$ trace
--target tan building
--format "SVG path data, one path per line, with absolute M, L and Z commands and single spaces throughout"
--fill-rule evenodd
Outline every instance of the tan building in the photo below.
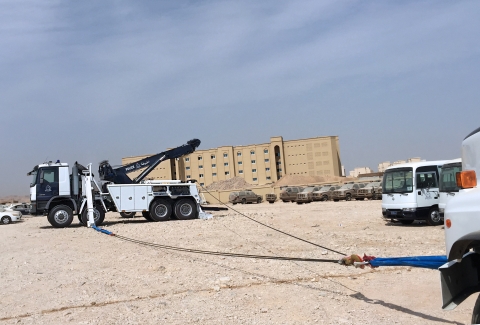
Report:
M 261 185 L 275 182 L 285 175 L 322 176 L 342 176 L 338 136 L 330 136 L 284 141 L 281 136 L 271 137 L 269 143 L 240 146 L 224 146 L 216 148 L 196 151 L 188 156 L 162 163 L 158 166 L 148 175 L 148 179 L 177 179 L 184 180 L 195 179 L 202 185 L 206 186 L 214 182 L 221 181 L 238 176 L 243 177 L 245 181 L 253 185 Z M 142 159 L 147 156 L 122 157 L 123 165 Z M 130 179 L 136 177 L 140 172 L 129 174 Z

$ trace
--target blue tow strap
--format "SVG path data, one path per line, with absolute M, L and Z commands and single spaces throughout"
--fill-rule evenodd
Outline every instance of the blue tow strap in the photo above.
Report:
M 105 229 L 100 228 L 94 225 L 92 225 L 92 228 L 99 232 L 109 235 L 113 235 L 113 233 Z
M 415 257 L 405 257 L 383 258 L 377 258 L 373 259 L 369 262 L 371 266 L 375 267 L 384 266 L 407 266 L 425 268 L 433 269 L 437 269 L 444 264 L 447 263 L 447 256 L 417 256 Z

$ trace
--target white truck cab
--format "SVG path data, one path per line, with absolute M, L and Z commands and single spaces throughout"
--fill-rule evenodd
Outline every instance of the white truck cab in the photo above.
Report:
M 447 202 L 445 209 L 445 231 L 446 253 L 449 262 L 440 267 L 443 305 L 443 309 L 453 309 L 473 293 L 480 291 L 480 190 L 478 186 L 480 173 L 480 127 L 467 136 L 462 143 L 462 171 L 456 173 L 457 184 L 461 190 Z M 472 316 L 472 323 L 480 323 L 480 299 L 477 299 Z
M 384 219 L 398 220 L 404 224 L 411 224 L 415 220 L 426 220 L 429 225 L 441 225 L 443 222 L 438 210 L 439 194 L 439 176 L 442 166 L 449 161 L 445 160 L 439 161 L 428 161 L 400 164 L 387 168 L 383 177 L 382 192 L 382 214 Z

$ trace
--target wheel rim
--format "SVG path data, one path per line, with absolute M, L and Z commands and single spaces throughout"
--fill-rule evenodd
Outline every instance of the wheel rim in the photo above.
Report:
M 189 216 L 192 212 L 193 210 L 190 204 L 185 203 L 180 206 L 180 213 L 184 216 Z
M 97 222 L 100 218 L 100 213 L 96 208 L 93 210 L 94 216 L 94 221 Z M 87 222 L 88 220 L 88 210 L 89 209 L 85 210 Z
M 155 207 L 155 213 L 158 217 L 162 217 L 166 216 L 166 215 L 168 211 L 167 207 L 164 205 L 162 204 Z
M 67 221 L 69 216 L 67 212 L 68 211 L 62 210 L 58 210 L 54 215 L 54 219 L 56 222 L 61 224 L 66 222 Z
M 441 221 L 441 218 L 439 212 L 437 210 L 433 210 L 430 215 L 432 221 L 436 223 Z
M 4 217 L 1 219 L 1 220 L 3 224 L 8 224 L 9 222 L 8 218 Z

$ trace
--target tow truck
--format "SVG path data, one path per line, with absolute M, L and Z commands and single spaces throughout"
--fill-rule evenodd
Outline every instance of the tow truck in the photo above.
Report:
M 447 310 L 455 308 L 473 293 L 480 291 L 480 190 L 478 186 L 480 173 L 480 127 L 467 136 L 462 143 L 462 171 L 456 173 L 456 181 L 460 192 L 449 200 L 445 207 L 445 236 L 447 263 L 440 267 L 443 304 L 442 308 Z M 480 295 L 476 301 L 472 315 L 472 324 L 480 323 Z
M 160 163 L 168 159 L 175 159 L 194 152 L 200 144 L 200 140 L 194 139 L 183 145 L 145 158 L 133 163 L 114 168 L 105 160 L 100 163 L 98 171 L 101 179 L 99 184 L 95 179 L 91 171 L 91 164 L 86 167 L 76 161 L 69 174 L 69 164 L 58 161 L 54 163 L 50 162 L 37 165 L 27 174 L 33 178 L 30 185 L 31 215 L 46 215 L 49 222 L 53 227 L 60 228 L 69 226 L 73 220 L 73 216 L 77 215 L 80 222 L 84 225 L 88 225 L 93 222 L 98 226 L 103 223 L 106 211 L 114 211 L 124 213 L 132 213 L 141 212 L 144 218 L 150 221 L 167 221 L 174 215 L 180 220 L 204 217 L 205 213 L 200 206 L 201 201 L 194 179 L 187 182 L 176 180 L 145 180 L 146 176 Z M 135 179 L 128 178 L 127 174 L 144 169 Z M 89 219 L 90 211 L 93 216 L 93 221 Z

